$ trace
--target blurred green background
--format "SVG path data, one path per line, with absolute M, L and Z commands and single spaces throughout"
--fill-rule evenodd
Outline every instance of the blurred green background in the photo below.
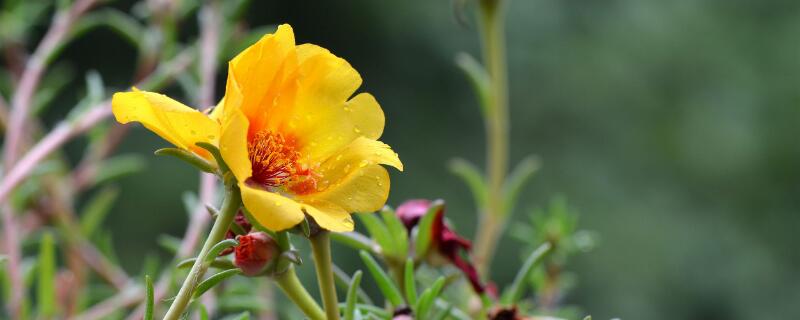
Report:
M 796 142 L 800 129 L 800 1 L 624 0 L 597 1 L 515 0 L 508 7 L 508 44 L 512 123 L 512 162 L 534 153 L 544 166 L 523 194 L 514 219 L 527 220 L 527 213 L 561 194 L 581 213 L 581 227 L 599 233 L 599 246 L 590 253 L 577 256 L 568 266 L 579 281 L 564 302 L 581 306 L 596 319 L 800 319 L 800 252 L 797 248 L 797 231 L 800 224 L 800 148 Z M 246 18 L 252 27 L 287 22 L 293 25 L 298 41 L 320 44 L 348 60 L 364 77 L 362 90 L 375 94 L 387 115 L 384 140 L 399 153 L 407 168 L 402 174 L 392 170 L 391 205 L 416 197 L 442 198 L 448 201 L 448 215 L 461 233 L 474 234 L 475 209 L 467 188 L 445 169 L 447 161 L 458 156 L 482 165 L 484 158 L 483 126 L 474 94 L 453 60 L 460 50 L 478 55 L 478 43 L 471 5 L 466 9 L 467 24 L 458 24 L 451 1 L 253 1 Z M 181 236 L 187 219 L 179 196 L 196 189 L 197 173 L 174 159 L 152 157 L 152 151 L 167 144 L 137 125 L 118 152 L 142 154 L 147 161 L 147 170 L 119 181 L 123 197 L 107 221 L 125 268 L 138 273 L 145 255 L 158 252 L 157 236 L 164 233 Z M 124 91 L 130 84 L 136 51 L 109 31 L 98 29 L 69 46 L 61 60 L 68 61 L 78 75 L 95 68 L 103 75 L 106 83 Z M 493 281 L 508 283 L 521 261 L 523 244 L 506 236 L 494 260 Z M 61 118 L 80 95 L 78 80 L 74 90 L 66 90 L 59 99 L 60 108 L 50 112 L 51 122 Z M 349 271 L 361 267 L 353 252 L 339 254 L 335 260 Z M 196 22 L 190 20 L 181 35 L 189 40 L 196 35 Z M 66 148 L 78 160 L 84 141 L 78 140 Z M 129 12 L 132 1 L 118 1 L 113 5 Z M 220 70 L 220 96 L 226 70 Z

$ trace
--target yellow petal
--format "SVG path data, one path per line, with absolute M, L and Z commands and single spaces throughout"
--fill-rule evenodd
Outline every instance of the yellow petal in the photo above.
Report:
M 294 226 L 301 222 L 304 218 L 303 209 L 303 205 L 291 199 L 278 194 L 250 187 L 240 181 L 239 185 L 244 205 L 259 224 L 270 230 L 277 231 L 285 230 Z
M 356 212 L 372 212 L 382 207 L 387 199 L 390 186 L 390 182 L 388 174 L 381 164 L 393 166 L 402 171 L 403 167 L 396 153 L 392 151 L 390 147 L 382 142 L 361 137 L 355 140 L 338 154 L 325 161 L 319 168 L 317 172 L 321 177 L 317 184 L 321 191 L 307 194 L 298 195 L 298 199 L 305 202 L 318 201 L 330 202 L 339 206 L 351 213 Z
M 201 154 L 207 154 L 194 144 L 201 142 L 216 144 L 219 136 L 220 127 L 217 123 L 201 112 L 163 95 L 156 93 L 141 91 L 134 88 L 134 91 L 117 93 L 112 97 L 112 110 L 119 123 L 139 122 L 147 128 L 179 148 L 196 151 Z
M 304 207 L 305 212 L 312 216 L 319 226 L 327 230 L 335 232 L 348 232 L 354 230 L 354 223 L 349 213 L 344 209 L 339 206 L 332 203 L 321 201 L 307 203 Z
M 252 166 L 249 158 L 247 144 L 247 138 L 249 123 L 247 119 L 238 106 L 242 99 L 242 95 L 235 77 L 229 74 L 223 108 L 221 121 L 222 123 L 222 130 L 220 140 L 220 152 L 225 162 L 239 182 L 245 182 L 252 174 Z
M 322 177 L 322 185 L 334 185 L 356 169 L 365 167 L 376 164 L 382 164 L 394 167 L 401 171 L 403 170 L 403 166 L 398 156 L 389 146 L 382 142 L 362 137 L 358 137 L 346 147 L 338 151 L 336 155 L 329 158 L 319 167 L 318 172 Z
M 297 63 L 295 51 L 295 42 L 292 29 L 289 25 L 285 24 L 279 26 L 274 34 L 265 35 L 256 43 L 244 50 L 231 61 L 229 71 L 229 77 L 232 75 L 236 77 L 242 91 L 243 97 L 240 107 L 253 128 L 261 128 L 265 126 L 265 121 L 277 118 L 283 108 L 278 106 L 292 105 L 287 100 L 292 101 L 292 86 L 295 86 L 293 79 Z
M 295 116 L 291 117 L 289 125 L 283 129 L 293 133 L 302 144 L 301 152 L 308 162 L 320 162 L 358 137 L 377 139 L 382 134 L 384 126 L 384 114 L 374 97 L 367 93 L 360 94 L 348 101 L 348 99 L 361 84 L 361 76 L 344 60 L 334 55 L 324 48 L 308 44 L 297 46 L 300 78 L 293 112 Z
M 324 191 L 304 196 L 299 198 L 309 202 L 320 201 L 324 201 L 337 205 L 349 213 L 364 212 L 373 212 L 378 210 L 383 207 L 388 197 L 390 186 L 390 180 L 386 169 L 379 165 L 368 165 L 368 166 L 356 169 L 335 184 L 331 185 Z

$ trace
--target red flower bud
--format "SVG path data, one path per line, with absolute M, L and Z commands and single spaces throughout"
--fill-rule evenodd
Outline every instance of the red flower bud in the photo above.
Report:
M 444 217 L 444 208 L 434 213 L 436 215 L 431 230 L 431 234 L 432 244 L 438 253 L 444 257 L 451 263 L 462 271 L 467 278 L 474 290 L 478 293 L 484 293 L 485 287 L 481 282 L 475 267 L 468 258 L 468 254 L 471 247 L 471 242 L 455 233 L 445 222 Z M 417 199 L 406 201 L 397 208 L 396 213 L 410 231 L 428 211 L 431 206 L 432 202 L 424 199 Z M 464 253 L 462 258 L 462 250 Z
M 235 215 L 233 223 L 240 227 L 245 233 L 250 233 L 252 226 L 247 219 L 243 213 L 241 209 Z M 221 252 L 220 252 L 219 256 L 224 256 L 230 254 L 235 250 L 232 248 L 227 248 Z M 236 237 L 236 232 L 235 234 L 232 230 L 228 230 L 226 234 L 226 239 L 232 239 Z
M 277 251 L 277 246 L 273 239 L 263 232 L 252 232 L 238 237 L 239 245 L 235 247 L 234 264 L 242 270 L 245 275 L 252 276 L 256 275 L 262 272 Z
M 414 200 L 409 200 L 398 206 L 396 210 L 396 214 L 404 224 L 408 230 L 411 230 L 427 212 L 431 205 L 431 201 L 424 199 L 412 199 Z

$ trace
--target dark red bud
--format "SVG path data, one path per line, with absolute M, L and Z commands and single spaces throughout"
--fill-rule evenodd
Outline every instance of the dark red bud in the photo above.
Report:
M 235 247 L 234 264 L 242 270 L 245 275 L 252 276 L 261 273 L 268 263 L 277 252 L 277 246 L 273 239 L 263 232 L 253 232 L 238 237 L 239 245 Z
M 233 223 L 239 226 L 243 230 L 247 233 L 251 232 L 252 226 L 247 219 L 243 213 L 241 209 L 240 209 L 235 216 Z M 227 248 L 221 252 L 220 252 L 219 256 L 224 256 L 230 254 L 235 250 L 232 248 Z M 226 234 L 226 239 L 232 239 L 236 237 L 236 232 L 235 234 L 232 230 L 228 230 Z
M 396 210 L 396 214 L 404 224 L 408 230 L 411 230 L 427 212 L 431 205 L 431 201 L 424 199 L 412 199 L 414 200 L 409 200 L 398 206 Z

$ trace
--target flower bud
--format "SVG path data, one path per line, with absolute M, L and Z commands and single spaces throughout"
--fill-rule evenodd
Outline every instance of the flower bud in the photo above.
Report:
M 265 233 L 261 232 L 253 232 L 238 237 L 239 245 L 235 247 L 234 264 L 242 270 L 245 275 L 250 276 L 255 276 L 262 272 L 278 250 L 275 241 Z
M 471 248 L 471 242 L 460 236 L 448 226 L 444 218 L 444 208 L 431 214 L 435 214 L 431 228 L 431 244 L 439 256 L 462 271 L 472 287 L 476 292 L 481 293 L 485 292 L 485 287 L 480 280 L 479 276 L 475 267 L 469 259 L 468 254 Z M 409 231 L 418 224 L 420 220 L 429 210 L 432 205 L 431 201 L 423 199 L 417 199 L 413 200 L 409 200 L 400 205 L 395 211 L 397 215 Z
M 250 233 L 252 226 L 247 219 L 243 213 L 241 209 L 235 215 L 233 223 L 246 233 Z M 227 248 L 220 252 L 219 256 L 224 256 L 229 254 L 233 252 L 235 248 Z M 226 234 L 226 239 L 233 239 L 236 237 L 236 233 L 229 229 Z
M 408 230 L 411 230 L 427 212 L 431 205 L 431 201 L 424 199 L 412 199 L 414 200 L 409 200 L 398 206 L 395 212 L 399 219 L 401 220 Z

